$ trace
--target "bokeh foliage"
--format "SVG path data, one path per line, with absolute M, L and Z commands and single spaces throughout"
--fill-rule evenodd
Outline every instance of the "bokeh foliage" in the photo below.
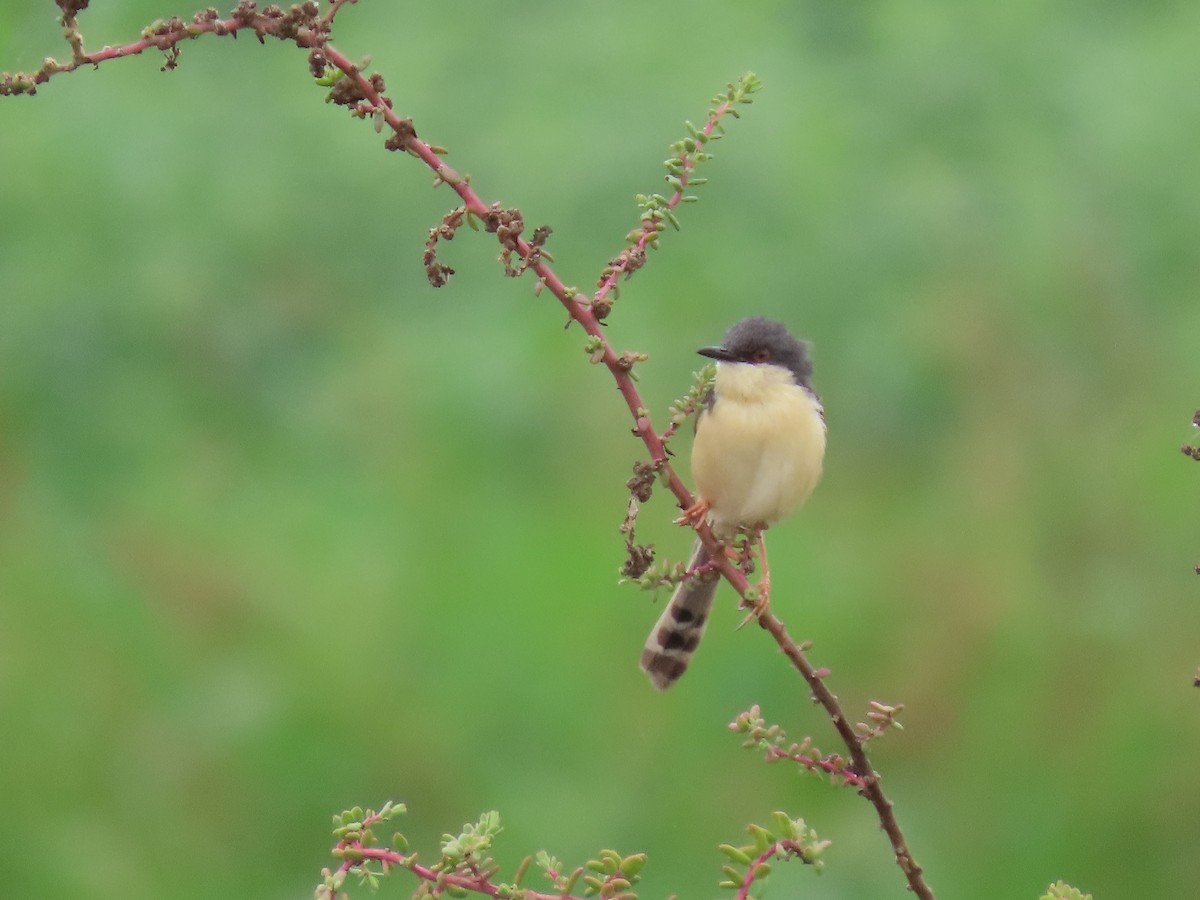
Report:
M 541 846 L 570 863 L 607 846 L 649 853 L 642 895 L 713 896 L 721 862 L 715 847 L 779 807 L 832 838 L 819 896 L 901 896 L 902 881 L 868 807 L 848 794 L 749 759 L 722 725 L 752 702 L 827 745 L 828 730 L 769 643 L 719 613 L 690 674 L 665 697 L 651 693 L 635 661 L 657 607 L 616 582 L 625 479 L 638 452 L 623 408 L 551 300 L 501 276 L 491 239 L 463 232 L 443 253 L 460 274 L 436 293 L 422 279 L 421 244 L 454 199 L 313 88 L 300 50 L 239 39 L 189 43 L 175 73 L 150 56 L 74 73 L 0 108 L 0 804 L 0 874 L 13 897 L 305 896 L 326 856 L 331 811 L 402 798 L 414 847 L 496 807 L 507 825 L 497 856 L 512 863 Z M 667 4 L 362 3 L 343 12 L 334 40 L 352 55 L 371 54 L 399 107 L 483 193 L 556 228 L 550 245 L 563 278 L 587 288 L 637 219 L 632 195 L 659 189 L 665 147 L 725 81 L 753 68 L 766 88 L 707 165 L 701 201 L 623 292 L 610 321 L 615 344 L 649 353 L 640 383 L 660 416 L 699 362 L 691 352 L 747 312 L 781 317 L 810 339 L 831 428 L 827 476 L 806 511 L 771 535 L 775 606 L 796 635 L 812 638 L 845 706 L 904 701 L 906 728 L 872 745 L 913 850 L 941 897 L 1032 897 L 1059 877 L 1101 896 L 1186 897 L 1198 878 L 1197 662 L 1200 468 L 1176 452 L 1197 404 L 1200 8 L 1189 3 L 713 2 Z M 0 68 L 28 70 L 65 51 L 50 2 L 0 8 Z M 93 6 L 80 20 L 91 45 L 130 41 L 150 19 L 192 10 L 134 0 Z M 665 500 L 642 513 L 664 553 L 686 552 Z

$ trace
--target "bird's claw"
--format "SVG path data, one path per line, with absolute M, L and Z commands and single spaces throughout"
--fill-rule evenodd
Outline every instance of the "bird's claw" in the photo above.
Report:
M 681 516 L 674 520 L 675 524 L 683 526 L 695 527 L 706 518 L 711 508 L 711 504 L 707 499 L 700 498 L 693 504 L 682 512 Z

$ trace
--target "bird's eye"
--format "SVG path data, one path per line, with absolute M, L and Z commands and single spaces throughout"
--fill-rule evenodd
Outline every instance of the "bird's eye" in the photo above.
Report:
M 762 363 L 769 362 L 771 358 L 770 351 L 764 348 L 762 348 L 753 352 L 751 359 L 756 363 Z

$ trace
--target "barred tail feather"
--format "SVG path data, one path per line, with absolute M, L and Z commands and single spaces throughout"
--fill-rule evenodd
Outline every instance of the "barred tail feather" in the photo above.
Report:
M 713 600 L 719 580 L 714 572 L 706 572 L 679 585 L 647 639 L 640 661 L 640 668 L 646 672 L 655 688 L 662 691 L 668 688 L 684 674 L 692 656 L 704 633 Z M 709 557 L 702 544 L 697 540 L 688 569 L 692 570 L 708 561 Z

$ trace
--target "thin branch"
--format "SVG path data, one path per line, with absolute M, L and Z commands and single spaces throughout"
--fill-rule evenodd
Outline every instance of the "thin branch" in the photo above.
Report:
M 121 46 L 106 46 L 97 51 L 86 52 L 74 12 L 88 4 L 67 4 L 62 21 L 65 37 L 72 50 L 72 61 L 60 62 L 49 56 L 38 70 L 30 73 L 0 73 L 0 95 L 36 94 L 38 86 L 47 82 L 52 77 L 74 71 L 85 64 L 96 67 L 108 61 L 142 54 L 153 48 L 168 54 L 164 69 L 174 69 L 180 43 L 208 34 L 236 37 L 241 30 L 253 30 L 261 43 L 267 35 L 293 42 L 302 48 L 317 47 L 327 40 L 329 27 L 336 6 L 325 21 L 320 18 L 318 4 L 311 0 L 284 10 L 270 6 L 260 13 L 253 3 L 242 0 L 228 19 L 223 19 L 211 8 L 198 12 L 188 23 L 177 17 L 155 22 L 143 29 L 141 39 Z
M 782 854 L 786 858 L 795 856 L 808 863 L 805 857 L 805 848 L 799 842 L 791 840 L 785 840 L 774 843 L 756 857 L 749 865 L 736 894 L 737 900 L 749 900 L 751 888 L 754 882 L 759 876 L 759 867 L 766 865 L 771 858 Z
M 346 878 L 355 870 L 366 881 L 373 883 L 377 875 L 386 875 L 391 867 L 404 868 L 424 882 L 414 896 L 437 897 L 448 891 L 451 896 L 471 892 L 489 897 L 508 898 L 518 896 L 524 900 L 586 900 L 570 893 L 582 875 L 589 887 L 611 900 L 632 900 L 636 896 L 629 890 L 645 860 L 644 854 L 622 857 L 612 851 L 600 851 L 601 860 L 589 861 L 589 867 L 601 875 L 586 876 L 584 866 L 565 876 L 549 866 L 539 863 L 557 889 L 551 894 L 520 886 L 532 858 L 526 858 L 519 868 L 514 883 L 499 883 L 492 880 L 500 869 L 489 856 L 475 859 L 469 851 L 452 864 L 447 860 L 444 847 L 442 861 L 431 866 L 418 863 L 418 854 L 376 846 L 373 827 L 392 818 L 395 808 L 390 802 L 379 812 L 362 816 L 334 846 L 332 853 L 343 861 L 335 871 L 323 870 L 323 880 L 317 895 L 330 900 L 344 896 L 340 890 Z M 379 864 L 381 872 L 369 870 L 370 863 Z
M 601 321 L 607 316 L 614 302 L 607 297 L 610 292 L 616 297 L 618 280 L 623 276 L 627 279 L 647 262 L 647 250 L 658 246 L 658 238 L 668 221 L 678 230 L 680 223 L 674 211 L 681 203 L 696 201 L 696 197 L 685 194 L 685 188 L 702 185 L 707 179 L 693 177 L 696 167 L 711 156 L 702 148 L 723 136 L 722 120 L 727 116 L 739 117 L 737 105 L 752 103 L 751 95 L 760 89 L 761 83 L 752 73 L 747 73 L 736 83 L 730 83 L 725 93 L 714 98 L 703 126 L 698 129 L 687 121 L 689 136 L 672 144 L 673 155 L 664 162 L 668 173 L 665 180 L 675 189 L 669 198 L 657 194 L 636 196 L 643 211 L 640 227 L 626 235 L 626 242 L 631 245 L 611 260 L 602 272 L 592 304 Z
M 357 3 L 357 0 L 329 0 L 331 6 L 322 19 L 327 28 L 331 28 L 335 17 L 342 7 L 346 5 Z
M 821 757 L 798 752 L 791 753 L 781 747 L 769 747 L 766 751 L 766 758 L 768 762 L 787 760 L 794 762 L 810 770 L 818 770 L 842 780 L 846 784 L 861 788 L 865 786 L 865 779 L 852 769 L 844 765 L 840 757 Z
M 893 806 L 882 790 L 880 776 L 872 766 L 861 739 L 844 713 L 837 698 L 825 684 L 826 670 L 814 668 L 805 655 L 802 648 L 788 634 L 782 622 L 768 610 L 759 619 L 759 625 L 770 634 L 808 684 L 814 698 L 827 713 L 851 758 L 852 768 L 860 778 L 859 792 L 873 805 L 882 827 L 891 843 L 897 864 L 904 874 L 913 893 L 923 900 L 933 900 L 933 892 L 924 880 L 922 869 L 913 858 L 893 811 Z

